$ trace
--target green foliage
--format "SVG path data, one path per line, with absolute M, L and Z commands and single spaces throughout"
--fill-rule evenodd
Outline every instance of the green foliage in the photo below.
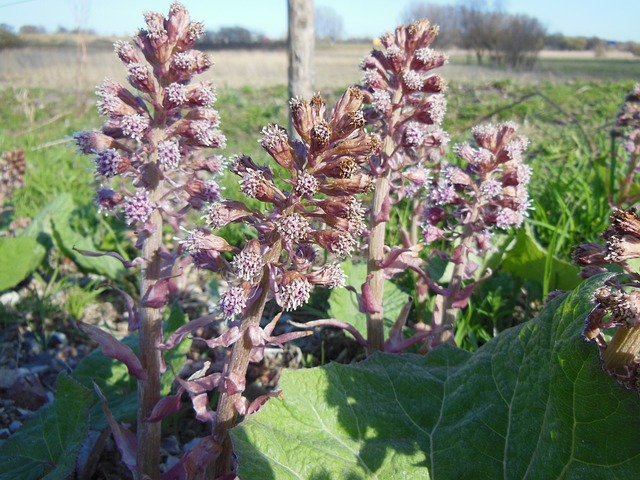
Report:
M 124 272 L 120 261 L 110 257 L 88 257 L 79 253 L 74 249 L 93 251 L 98 250 L 91 237 L 93 232 L 78 230 L 74 228 L 73 217 L 77 210 L 71 194 L 67 193 L 62 193 L 38 213 L 23 234 L 27 237 L 32 238 L 49 247 L 55 245 L 68 257 L 76 263 L 81 270 L 98 273 L 115 279 Z
M 240 464 L 239 476 L 244 479 L 328 478 L 362 478 L 633 478 L 640 467 L 640 403 L 637 394 L 624 389 L 601 370 L 596 345 L 587 343 L 580 337 L 585 315 L 592 309 L 591 296 L 603 278 L 593 278 L 571 293 L 549 304 L 537 319 L 503 332 L 473 354 L 444 345 L 426 356 L 378 354 L 359 364 L 330 366 L 298 371 L 284 371 L 281 383 L 285 400 L 274 400 L 231 432 Z
M 366 314 L 360 312 L 356 295 L 345 288 L 331 290 L 329 298 L 329 316 L 351 324 L 366 338 L 367 334 L 366 321 Z M 388 331 L 397 318 L 402 308 L 409 299 L 408 295 L 392 282 L 386 282 L 384 291 L 383 304 L 385 317 L 384 322 L 385 338 L 387 337 Z M 343 270 L 347 277 L 346 284 L 353 287 L 359 292 L 366 278 L 367 270 L 366 263 L 354 263 L 345 260 L 342 264 Z
M 35 239 L 26 237 L 20 237 L 16 238 L 0 238 L 0 291 L 16 286 L 16 285 L 34 271 L 41 263 L 46 253 L 44 247 L 38 243 Z
M 502 262 L 502 266 L 505 272 L 510 272 L 524 279 L 537 281 L 545 286 L 545 294 L 553 290 L 572 290 L 580 283 L 579 270 L 576 266 L 557 258 L 550 252 L 546 252 L 533 238 L 529 229 L 523 228 L 517 234 L 515 244 L 509 249 Z
M 23 427 L 0 447 L 0 480 L 33 480 L 45 478 L 49 480 L 64 480 L 72 475 L 76 466 L 77 455 L 89 429 L 89 408 L 93 400 L 94 393 L 63 373 L 58 376 L 56 387 L 56 400 L 41 410 Z

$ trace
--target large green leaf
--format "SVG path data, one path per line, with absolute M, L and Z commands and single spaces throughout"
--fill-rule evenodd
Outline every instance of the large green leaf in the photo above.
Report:
M 36 239 L 41 243 L 49 247 L 55 245 L 68 257 L 76 263 L 79 267 L 85 271 L 95 272 L 116 279 L 123 271 L 123 266 L 119 261 L 109 256 L 95 257 L 84 256 L 74 249 L 92 251 L 98 250 L 91 238 L 75 230 L 71 224 L 72 216 L 76 206 L 70 193 L 61 193 L 50 204 L 43 208 L 25 231 L 25 236 Z
M 359 364 L 329 366 L 283 373 L 281 384 L 285 400 L 270 400 L 265 407 L 232 431 L 235 450 L 239 457 L 239 476 L 243 479 L 445 479 L 586 479 L 637 478 L 640 467 L 640 400 L 636 393 L 625 390 L 600 369 L 597 347 L 580 338 L 584 319 L 592 307 L 590 297 L 603 278 L 594 278 L 569 294 L 550 303 L 535 320 L 503 332 L 474 353 L 444 346 L 425 356 L 378 354 Z
M 56 397 L 55 402 L 42 409 L 17 432 L 4 443 L 0 449 L 0 480 L 65 479 L 71 476 L 75 468 L 77 455 L 88 431 L 89 425 L 88 417 L 90 405 L 93 401 L 93 393 L 64 374 L 60 374 L 57 380 Z
M 35 270 L 42 261 L 46 252 L 44 247 L 38 243 L 36 239 L 25 237 L 10 238 L 3 236 L 0 240 L 0 291 L 10 288 L 15 286 Z
M 570 290 L 576 287 L 580 282 L 579 270 L 576 266 L 555 257 L 548 259 L 548 253 L 536 241 L 528 229 L 524 228 L 518 231 L 515 244 L 506 254 L 501 264 L 506 271 L 525 279 L 537 281 L 543 283 L 546 275 L 548 275 L 549 285 L 549 290 Z
M 345 288 L 332 289 L 329 299 L 329 316 L 352 324 L 366 339 L 367 335 L 366 315 L 360 312 L 356 295 Z M 385 282 L 385 288 L 383 300 L 385 327 L 385 339 L 389 329 L 397 318 L 402 308 L 408 300 L 408 295 L 391 282 Z M 347 277 L 346 283 L 359 291 L 366 278 L 367 268 L 365 263 L 354 264 L 349 261 L 345 261 L 341 265 Z

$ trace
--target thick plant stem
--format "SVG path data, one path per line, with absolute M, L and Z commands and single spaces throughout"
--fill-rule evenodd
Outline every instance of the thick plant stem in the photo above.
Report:
M 243 337 L 233 345 L 231 355 L 226 367 L 225 374 L 226 378 L 245 379 L 250 359 L 251 350 L 253 346 L 248 334 L 248 328 L 252 326 L 259 326 L 263 314 L 269 291 L 269 273 L 268 264 L 277 261 L 281 253 L 281 244 L 278 240 L 265 257 L 265 265 L 259 287 L 260 291 L 259 296 L 249 308 L 242 321 Z M 216 416 L 213 434 L 215 441 L 222 447 L 215 463 L 213 476 L 209 475 L 213 479 L 230 472 L 232 448 L 229 432 L 237 423 L 238 412 L 235 403 L 241 399 L 242 392 L 231 394 L 221 390 L 216 411 Z
M 464 227 L 460 243 L 457 248 L 459 249 L 458 255 L 459 261 L 455 265 L 450 283 L 448 287 L 448 295 L 442 301 L 442 332 L 439 338 L 439 343 L 455 343 L 454 336 L 454 330 L 455 322 L 459 309 L 455 304 L 462 289 L 465 276 L 465 271 L 467 267 L 469 253 L 472 246 L 474 230 L 473 232 L 473 225 L 477 220 L 478 214 L 477 209 L 473 207 L 468 221 Z
M 145 418 L 149 416 L 160 398 L 160 380 L 162 365 L 161 352 L 158 348 L 162 338 L 162 332 L 161 313 L 159 309 L 142 307 L 139 311 L 139 356 L 147 378 L 138 382 L 137 441 L 137 471 L 139 480 L 148 478 L 154 480 L 159 478 L 161 422 L 146 422 Z M 161 265 L 160 248 L 162 240 L 162 217 L 158 211 L 154 211 L 149 222 L 155 228 L 143 239 L 142 258 L 146 260 L 141 271 L 140 292 L 142 299 L 160 278 Z
M 602 353 L 603 365 L 607 371 L 624 375 L 626 366 L 632 366 L 640 349 L 640 328 L 636 327 L 631 328 L 624 326 L 620 326 L 607 346 Z
M 381 155 L 382 159 L 380 168 L 381 172 L 376 180 L 371 214 L 369 244 L 367 260 L 367 270 L 369 284 L 373 298 L 378 301 L 380 307 L 379 312 L 367 313 L 367 330 L 368 354 L 384 349 L 384 311 L 383 306 L 384 284 L 384 270 L 377 265 L 384 257 L 384 249 L 387 220 L 379 217 L 385 203 L 389 201 L 390 183 L 387 162 L 394 152 L 396 147 L 394 139 L 395 128 L 400 119 L 401 111 L 399 107 L 402 97 L 402 91 L 397 88 L 392 99 L 394 110 L 387 124 L 387 130 Z
M 377 218 L 383 206 L 384 201 L 388 198 L 390 186 L 387 175 L 377 178 L 374 191 L 373 206 L 371 213 L 371 221 L 372 227 L 369 239 L 368 258 L 368 270 L 369 284 L 373 298 L 379 302 L 380 306 L 379 312 L 367 313 L 367 337 L 369 348 L 369 354 L 383 349 L 384 340 L 384 313 L 382 305 L 384 290 L 384 270 L 379 267 L 378 263 L 383 260 L 384 254 L 385 231 L 387 222 Z

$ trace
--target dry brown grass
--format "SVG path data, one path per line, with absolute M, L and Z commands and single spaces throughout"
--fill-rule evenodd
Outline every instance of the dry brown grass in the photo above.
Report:
M 72 91 L 90 91 L 105 78 L 124 81 L 124 69 L 113 52 L 106 48 L 89 48 L 85 61 L 76 47 L 46 47 L 42 46 L 0 51 L 0 88 L 5 87 L 23 88 L 40 87 Z M 287 84 L 287 56 L 284 50 L 274 51 L 240 50 L 236 51 L 216 51 L 211 53 L 216 66 L 202 76 L 220 87 L 229 86 L 239 87 L 243 86 L 264 87 Z M 358 68 L 361 60 L 371 49 L 371 45 L 356 45 L 319 46 L 316 51 L 316 88 L 321 91 L 343 87 L 361 81 L 361 74 Z M 480 68 L 471 63 L 446 65 L 440 73 L 448 80 L 476 83 L 514 78 L 513 72 Z M 542 58 L 594 58 L 594 52 L 543 52 Z M 517 73 L 519 82 L 536 82 L 550 78 L 548 74 L 533 73 Z M 623 52 L 607 52 L 607 58 L 626 58 Z M 464 57 L 465 52 L 451 51 L 450 56 Z

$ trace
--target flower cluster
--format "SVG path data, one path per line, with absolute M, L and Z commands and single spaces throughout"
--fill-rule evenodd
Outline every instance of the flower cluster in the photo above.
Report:
M 484 125 L 475 127 L 472 132 L 477 148 L 466 143 L 455 146 L 455 153 L 465 166 L 461 167 L 449 164 L 443 164 L 439 172 L 432 181 L 424 214 L 423 237 L 426 245 L 443 238 L 449 241 L 458 237 L 461 225 L 469 225 L 478 236 L 478 244 L 481 254 L 488 248 L 487 235 L 492 228 L 506 229 L 521 226 L 530 205 L 527 187 L 531 177 L 531 168 L 523 163 L 522 156 L 528 145 L 527 138 L 517 134 L 517 126 L 512 121 L 497 125 Z
M 633 88 L 631 92 L 626 95 L 623 105 L 617 116 L 615 128 L 611 132 L 612 137 L 622 137 L 623 145 L 623 149 L 626 157 L 627 169 L 626 175 L 624 180 L 621 184 L 618 193 L 617 204 L 623 204 L 628 203 L 631 199 L 630 195 L 640 160 L 640 84 L 636 84 Z
M 257 289 L 264 271 L 268 272 L 270 293 L 284 310 L 295 310 L 308 301 L 313 285 L 339 287 L 344 285 L 344 276 L 338 262 L 322 264 L 322 256 L 317 254 L 319 248 L 327 251 L 338 259 L 350 256 L 365 230 L 364 209 L 355 195 L 372 190 L 372 179 L 361 169 L 380 148 L 379 138 L 364 131 L 364 120 L 361 108 L 365 97 L 359 88 L 351 87 L 339 99 L 334 109 L 328 112 L 324 99 L 318 93 L 309 101 L 298 98 L 290 100 L 292 122 L 301 140 L 293 140 L 284 128 L 274 123 L 263 128 L 259 143 L 280 167 L 288 172 L 288 179 L 278 186 L 272 168 L 257 165 L 249 156 L 241 155 L 234 158 L 230 169 L 239 177 L 240 190 L 245 196 L 268 204 L 266 211 L 253 211 L 242 202 L 220 199 L 206 204 L 204 218 L 209 228 L 216 229 L 229 223 L 241 221 L 254 226 L 257 232 L 257 240 L 249 241 L 227 266 L 217 263 L 213 270 L 223 268 L 229 273 L 230 289 L 223 294 L 219 306 L 229 319 L 247 308 Z M 199 266 L 212 266 L 213 262 L 208 262 Z
M 627 154 L 631 154 L 640 155 L 640 83 L 635 85 L 630 93 L 625 97 L 625 101 L 620 111 L 617 116 L 616 123 L 616 127 L 624 129 L 624 148 Z
M 389 33 L 380 38 L 385 50 L 375 50 L 361 62 L 361 68 L 364 72 L 364 84 L 369 106 L 364 112 L 370 124 L 375 125 L 381 133 L 383 140 L 387 139 L 395 147 L 386 149 L 383 155 L 372 166 L 373 174 L 377 176 L 390 173 L 392 188 L 398 199 L 415 196 L 419 190 L 427 185 L 429 177 L 427 167 L 440 159 L 449 140 L 447 133 L 442 130 L 441 125 L 446 112 L 445 81 L 432 71 L 445 64 L 448 60 L 444 54 L 435 50 L 430 46 L 438 34 L 438 27 L 423 19 L 405 26 L 399 26 L 393 34 Z
M 96 89 L 98 111 L 107 118 L 102 130 L 74 134 L 80 153 L 94 156 L 96 178 L 102 182 L 108 182 L 115 178 L 128 178 L 129 182 L 112 182 L 117 192 L 105 186 L 99 189 L 96 201 L 101 210 L 121 209 L 126 223 L 144 229 L 153 211 L 158 211 L 170 224 L 175 225 L 176 212 L 182 212 L 185 205 L 200 209 L 205 203 L 219 198 L 220 188 L 214 179 L 223 163 L 218 155 L 205 156 L 204 148 L 224 148 L 226 141 L 219 129 L 219 114 L 211 107 L 217 98 L 210 82 L 191 83 L 194 76 L 208 69 L 212 63 L 205 54 L 192 48 L 203 31 L 202 23 L 191 21 L 185 8 L 177 2 L 171 5 L 168 18 L 156 13 L 145 14 L 146 27 L 134 37 L 134 44 L 122 41 L 115 42 L 114 50 L 127 69 L 127 79 L 132 89 L 118 82 L 107 79 Z
M 615 265 L 623 270 L 622 274 L 607 274 L 604 285 L 596 289 L 593 296 L 595 307 L 588 316 L 583 334 L 586 340 L 595 340 L 600 348 L 604 368 L 626 386 L 640 391 L 640 377 L 638 351 L 640 340 L 640 275 L 628 261 L 640 258 L 640 219 L 634 209 L 624 210 L 616 209 L 611 216 L 610 225 L 602 235 L 605 244 L 587 243 L 577 246 L 573 253 L 573 260 L 582 267 L 581 275 L 585 278 L 608 272 L 605 265 Z M 602 330 L 617 328 L 608 342 Z

